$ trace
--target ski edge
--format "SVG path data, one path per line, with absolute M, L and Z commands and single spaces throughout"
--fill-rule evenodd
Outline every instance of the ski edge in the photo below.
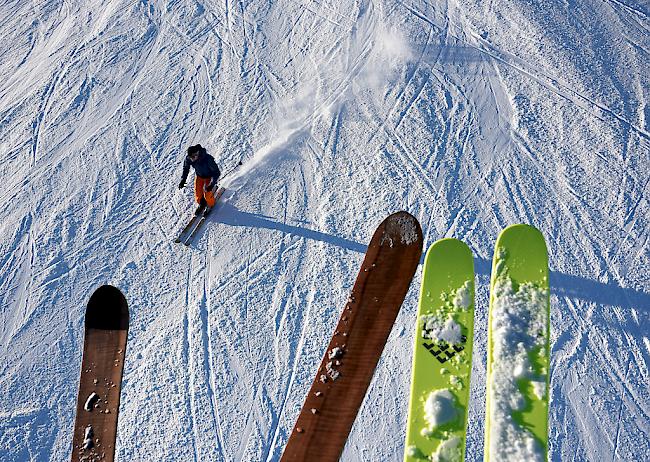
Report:
M 185 236 L 190 230 L 196 221 L 198 217 L 198 216 L 194 215 L 185 226 L 179 233 L 174 242 L 176 243 L 180 243 L 184 241 Z

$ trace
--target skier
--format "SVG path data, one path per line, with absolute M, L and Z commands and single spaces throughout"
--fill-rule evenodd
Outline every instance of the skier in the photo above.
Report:
M 214 194 L 216 190 L 218 181 L 221 173 L 213 157 L 207 153 L 206 149 L 199 144 L 188 147 L 186 157 L 183 166 L 182 178 L 178 188 L 181 189 L 185 187 L 185 184 L 189 171 L 191 165 L 194 169 L 196 174 L 195 183 L 195 197 L 196 201 L 199 205 L 195 212 L 197 216 L 203 212 L 204 216 L 208 214 L 216 203 Z

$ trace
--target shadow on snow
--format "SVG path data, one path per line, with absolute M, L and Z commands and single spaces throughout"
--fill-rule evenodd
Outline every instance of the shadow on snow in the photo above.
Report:
M 579 299 L 602 305 L 617 306 L 647 310 L 650 305 L 650 295 L 640 290 L 621 287 L 613 283 L 603 283 L 578 276 L 566 274 L 556 271 L 550 271 L 551 292 L 558 296 Z M 345 238 L 299 226 L 283 223 L 271 217 L 239 210 L 231 204 L 224 203 L 216 220 L 226 225 L 268 229 L 336 246 L 348 250 L 365 254 L 368 246 Z M 475 270 L 477 275 L 491 276 L 491 262 L 483 258 L 475 257 Z
M 578 276 L 571 275 L 555 271 L 549 271 L 551 293 L 561 297 L 576 298 L 601 305 L 620 306 L 626 308 L 635 308 L 645 310 L 650 306 L 650 295 L 642 291 L 628 288 L 624 288 L 612 283 L 603 283 Z M 490 277 L 491 272 L 491 260 L 475 257 L 475 273 Z
M 260 228 L 279 231 L 283 233 L 322 242 L 348 250 L 361 253 L 365 253 L 367 249 L 367 245 L 333 235 L 309 229 L 304 227 L 292 225 L 276 221 L 271 217 L 253 213 L 242 211 L 230 204 L 224 203 L 220 208 L 217 221 L 227 225 Z

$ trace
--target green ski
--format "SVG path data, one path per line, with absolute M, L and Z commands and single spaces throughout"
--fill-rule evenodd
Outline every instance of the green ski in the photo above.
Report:
M 548 448 L 549 358 L 549 320 L 550 316 L 548 262 L 548 255 L 543 235 L 536 228 L 518 223 L 502 231 L 496 243 L 492 269 L 488 334 L 485 445 L 485 461 L 501 462 L 514 461 L 546 461 Z
M 418 314 L 416 322 L 411 391 L 404 461 L 411 462 L 426 460 L 442 462 L 462 462 L 464 458 L 469 398 L 474 317 L 474 270 L 472 253 L 465 243 L 455 239 L 441 239 L 431 246 L 427 253 L 423 273 Z

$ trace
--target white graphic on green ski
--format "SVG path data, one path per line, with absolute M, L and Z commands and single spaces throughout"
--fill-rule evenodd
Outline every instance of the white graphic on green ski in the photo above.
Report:
M 486 409 L 485 461 L 501 462 L 516 461 L 547 461 L 548 431 L 547 427 L 549 374 L 549 298 L 548 257 L 544 238 L 538 230 L 530 226 L 521 224 L 511 226 L 502 231 L 496 244 L 492 268 L 488 335 Z
M 469 398 L 473 333 L 474 297 L 474 273 L 472 252 L 464 243 L 455 239 L 442 239 L 429 248 L 425 261 L 416 326 L 411 391 L 404 458 L 404 462 L 414 462 L 424 460 L 454 462 L 462 462 L 464 458 Z

